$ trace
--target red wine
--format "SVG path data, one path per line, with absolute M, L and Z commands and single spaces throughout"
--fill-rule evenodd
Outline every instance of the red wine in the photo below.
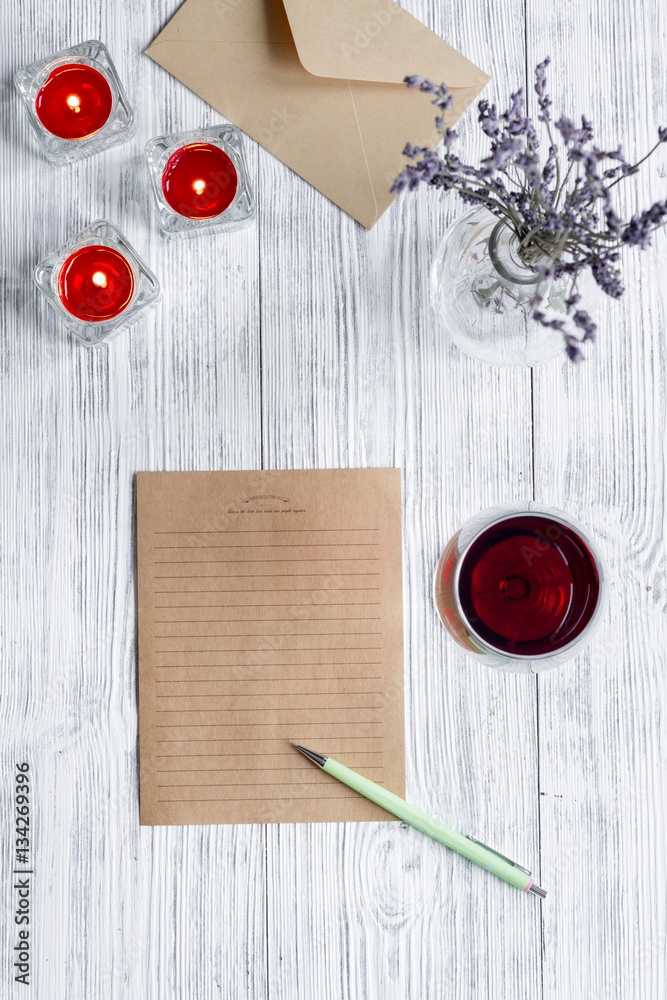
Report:
M 590 622 L 598 602 L 600 587 L 599 573 L 592 553 L 574 529 L 547 516 L 519 514 L 490 526 L 471 544 L 460 565 L 458 591 L 460 606 L 471 629 L 483 641 L 511 655 L 532 656 L 551 654 L 574 641 Z
M 162 178 L 162 189 L 166 200 L 173 210 L 188 218 L 203 219 L 215 217 L 225 211 L 234 200 L 238 183 L 237 172 L 231 160 L 223 150 L 212 144 L 195 142 L 177 149 L 168 159 Z
M 85 138 L 98 132 L 109 118 L 113 104 L 113 97 L 109 84 L 101 73 L 92 67 L 82 64 L 70 64 L 53 69 L 36 97 L 36 113 L 46 129 L 56 136 L 71 140 Z

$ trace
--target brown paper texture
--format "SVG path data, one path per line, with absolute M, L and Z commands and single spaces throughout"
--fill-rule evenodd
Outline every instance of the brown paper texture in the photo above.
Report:
M 149 56 L 369 229 L 393 201 L 390 185 L 406 163 L 402 153 L 405 143 L 434 146 L 440 140 L 434 122 L 436 111 L 425 94 L 405 88 L 404 77 L 417 74 L 448 84 L 455 101 L 445 120 L 452 126 L 488 82 L 490 77 L 391 0 L 187 0 L 146 51 Z
M 390 815 L 312 765 L 290 745 L 290 740 L 340 761 L 404 797 L 404 755 L 402 565 L 400 469 L 371 470 L 137 473 L 140 783 L 141 824 L 180 824 L 335 821 L 388 819 Z

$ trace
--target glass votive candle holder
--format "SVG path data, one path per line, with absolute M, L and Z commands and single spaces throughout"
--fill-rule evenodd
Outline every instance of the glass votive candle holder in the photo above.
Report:
M 245 161 L 241 134 L 235 126 L 227 124 L 209 128 L 157 137 L 148 142 L 145 150 L 159 225 L 167 235 L 179 237 L 236 230 L 249 224 L 255 216 L 255 204 Z
M 144 309 L 158 300 L 160 293 L 158 280 L 116 227 L 106 220 L 98 220 L 37 265 L 34 274 L 35 283 L 59 317 L 75 337 L 89 346 L 112 339 L 122 329 L 134 321 Z
M 77 45 L 20 69 L 15 77 L 15 84 L 42 152 L 52 162 L 65 163 L 108 148 L 129 139 L 132 131 L 133 114 L 108 50 L 100 41 L 91 40 Z

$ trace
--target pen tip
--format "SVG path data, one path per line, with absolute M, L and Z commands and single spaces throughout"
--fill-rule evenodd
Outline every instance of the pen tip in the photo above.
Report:
M 290 741 L 292 746 L 293 746 L 305 756 L 320 767 L 324 767 L 328 758 L 305 748 L 302 746 Z

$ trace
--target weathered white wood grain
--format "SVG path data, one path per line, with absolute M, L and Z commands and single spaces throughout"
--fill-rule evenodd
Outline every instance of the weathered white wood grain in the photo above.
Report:
M 622 264 L 626 295 L 619 304 L 603 297 L 598 304 L 599 342 L 592 360 L 577 371 L 558 363 L 535 372 L 535 496 L 570 510 L 601 536 L 609 564 L 610 606 L 606 621 L 589 650 L 570 665 L 539 678 L 541 830 L 544 880 L 553 886 L 553 899 L 544 906 L 544 998 L 660 998 L 667 992 L 667 891 L 665 870 L 667 749 L 664 713 L 667 691 L 664 657 L 666 636 L 664 524 L 665 340 L 667 245 L 663 232 L 650 252 L 626 255 Z M 618 0 L 611 4 L 571 3 L 554 12 L 535 2 L 528 3 L 528 65 L 551 53 L 555 110 L 571 115 L 584 113 L 593 120 L 601 147 L 614 149 L 620 140 L 629 159 L 639 159 L 657 140 L 657 126 L 667 121 L 666 74 L 667 13 L 663 4 L 638 5 Z M 666 196 L 667 154 L 663 146 L 639 177 L 625 182 L 620 203 L 631 212 Z
M 29 759 L 34 775 L 35 854 L 33 996 L 50 1000 L 107 997 L 155 998 L 264 996 L 266 992 L 265 836 L 262 827 L 139 830 L 138 809 L 133 478 L 138 469 L 246 468 L 260 465 L 258 229 L 200 242 L 168 243 L 156 230 L 141 151 L 151 135 L 217 121 L 203 103 L 172 81 L 140 52 L 174 9 L 131 4 L 69 8 L 51 2 L 34 11 L 25 3 L 7 9 L 2 39 L 7 128 L 2 135 L 2 191 L 4 288 L 0 446 L 2 450 L 1 509 L 3 672 L 3 873 L 9 873 L 10 772 L 16 759 Z M 88 37 L 100 37 L 108 44 L 139 117 L 139 133 L 130 144 L 60 171 L 36 156 L 11 88 L 11 72 L 33 59 Z M 87 351 L 60 330 L 30 284 L 33 264 L 89 222 L 104 215 L 117 223 L 156 271 L 164 287 L 161 307 L 108 347 Z M 15 942 L 14 924 L 4 923 L 0 994 L 13 997 L 8 957 Z M 24 29 L 34 15 L 39 23 L 33 36 Z M 256 173 L 256 155 L 250 150 L 251 171 Z M 10 889 L 2 903 L 9 914 Z

